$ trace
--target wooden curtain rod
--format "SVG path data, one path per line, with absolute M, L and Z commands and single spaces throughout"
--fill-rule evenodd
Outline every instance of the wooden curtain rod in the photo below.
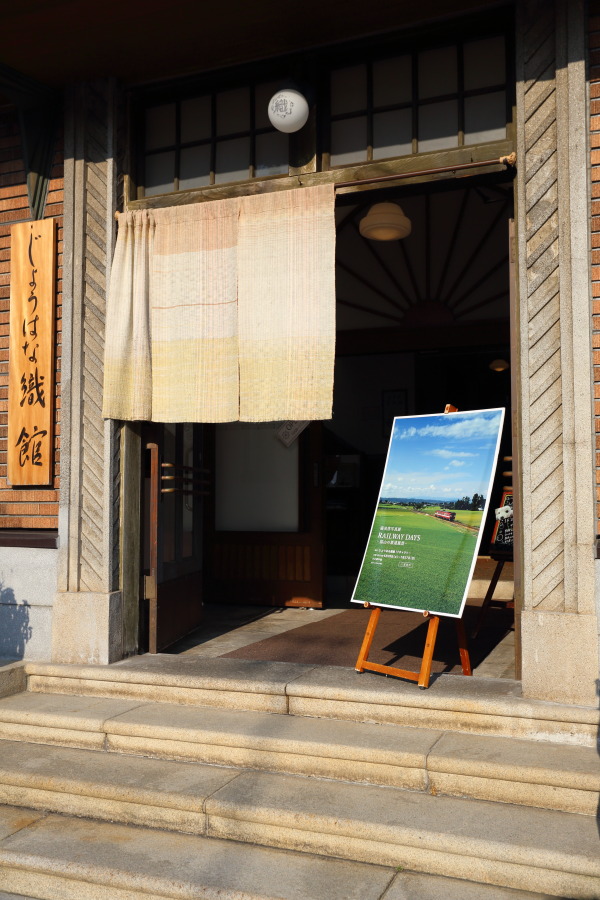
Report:
M 387 175 L 336 183 L 333 185 L 336 189 L 340 188 L 385 182 L 388 181 L 399 180 L 433 174 L 438 174 L 475 168 L 485 167 L 496 164 L 505 165 L 507 168 L 515 166 L 517 157 L 515 151 L 509 155 L 498 158 L 440 167 Z
M 416 177 L 452 172 L 476 168 L 481 168 L 500 164 L 508 168 L 516 166 L 517 156 L 515 152 L 508 155 L 490 159 L 427 169 L 415 170 L 409 172 L 392 174 L 342 182 L 334 183 L 335 189 L 400 180 Z M 116 210 L 114 218 L 118 219 L 120 212 Z

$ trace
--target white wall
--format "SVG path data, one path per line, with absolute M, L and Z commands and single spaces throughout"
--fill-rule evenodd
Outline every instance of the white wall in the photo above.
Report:
M 51 628 L 52 606 L 57 584 L 57 549 L 0 548 L 0 658 L 43 660 L 51 658 Z

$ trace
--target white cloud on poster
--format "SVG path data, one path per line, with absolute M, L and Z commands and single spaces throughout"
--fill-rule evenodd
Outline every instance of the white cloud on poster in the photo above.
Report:
M 429 425 L 419 428 L 413 426 L 403 429 L 400 425 L 396 426 L 395 436 L 402 440 L 417 437 L 441 437 L 448 440 L 453 439 L 471 440 L 489 437 L 496 437 L 498 429 L 498 420 L 496 416 L 489 418 L 478 416 L 474 418 L 454 420 L 447 424 Z
M 475 457 L 479 454 L 470 452 L 460 451 L 452 451 L 445 449 L 433 449 L 435 450 L 426 451 L 428 455 L 432 455 L 447 459 Z

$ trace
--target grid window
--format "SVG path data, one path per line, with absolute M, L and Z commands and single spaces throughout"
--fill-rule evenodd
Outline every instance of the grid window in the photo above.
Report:
M 336 69 L 330 73 L 329 167 L 334 167 L 505 139 L 508 118 L 506 76 L 506 50 L 504 37 L 500 36 L 454 43 L 446 46 L 414 50 L 399 56 Z
M 288 137 L 275 130 L 268 121 L 267 103 L 279 85 L 267 82 L 180 99 L 146 107 L 144 114 L 145 145 L 143 152 L 143 179 L 145 196 L 285 174 L 289 171 Z

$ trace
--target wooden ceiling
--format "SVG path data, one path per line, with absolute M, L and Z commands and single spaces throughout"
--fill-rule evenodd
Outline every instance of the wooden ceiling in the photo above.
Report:
M 2 63 L 47 85 L 60 86 L 75 80 L 113 76 L 127 83 L 142 83 L 277 56 L 308 48 L 351 40 L 361 36 L 415 26 L 420 23 L 478 11 L 496 17 L 499 4 L 472 0 L 372 0 L 368 3 L 351 0 L 306 0 L 300 5 L 279 0 L 260 0 L 252 4 L 241 0 L 207 3 L 196 0 L 103 0 L 98 4 L 79 0 L 0 0 Z
M 508 321 L 509 303 L 508 221 L 512 209 L 512 184 L 492 178 L 471 179 L 469 186 L 448 185 L 427 191 L 422 188 L 399 188 L 369 197 L 363 195 L 357 203 L 340 205 L 337 209 L 337 326 L 340 332 L 382 328 L 462 330 L 477 323 Z M 359 234 L 359 223 L 371 204 L 383 200 L 398 202 L 412 223 L 412 233 L 404 240 L 384 242 L 367 240 Z

